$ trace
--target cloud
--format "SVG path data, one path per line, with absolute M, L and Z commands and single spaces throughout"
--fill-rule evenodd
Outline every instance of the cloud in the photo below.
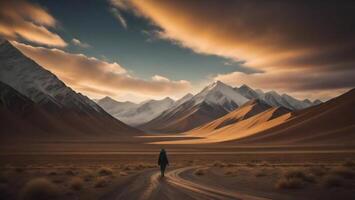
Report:
M 25 1 L 26 0 L 10 1 L 0 0 L 0 35 L 1 35 L 7 38 L 14 39 L 18 38 L 19 36 L 24 39 L 35 43 L 49 46 L 64 47 L 68 45 L 60 36 L 55 33 L 51 32 L 48 28 L 55 28 L 57 22 L 48 12 L 39 6 Z
M 82 42 L 78 39 L 74 38 L 73 37 L 72 42 L 75 46 L 78 46 L 82 48 L 88 48 L 91 46 L 87 43 Z
M 113 7 L 109 9 L 111 10 L 110 11 L 119 22 L 122 26 L 123 28 L 127 29 L 127 23 L 126 21 L 121 14 L 118 9 L 117 9 Z
M 348 1 L 337 2 L 333 1 L 288 1 L 276 0 L 260 2 L 256 0 L 244 1 L 234 1 L 222 2 L 217 0 L 197 1 L 187 1 L 173 0 L 169 1 L 157 0 L 112 0 L 112 4 L 122 10 L 131 11 L 140 17 L 145 17 L 158 27 L 156 31 L 161 39 L 168 40 L 185 48 L 191 49 L 196 53 L 220 56 L 238 62 L 243 62 L 245 66 L 261 70 L 263 73 L 243 75 L 237 72 L 217 76 L 218 79 L 230 79 L 242 77 L 244 81 L 257 86 L 272 87 L 277 86 L 289 91 L 298 92 L 304 90 L 322 90 L 355 87 L 355 83 L 350 76 L 354 74 L 355 56 L 355 15 L 354 11 L 355 3 Z M 293 80 L 292 85 L 288 80 Z
M 111 63 L 92 57 L 88 57 L 82 54 L 72 54 L 59 49 L 53 48 L 36 47 L 16 42 L 12 43 L 26 55 L 35 61 L 40 65 L 51 71 L 67 84 L 77 90 L 81 92 L 95 96 L 99 96 L 125 93 L 127 92 L 140 95 L 144 94 L 145 96 L 162 97 L 168 95 L 180 95 L 188 91 L 192 87 L 188 81 L 182 80 L 174 81 L 162 76 L 158 75 L 153 76 L 151 80 L 146 80 L 135 77 L 129 74 L 122 66 L 117 63 Z

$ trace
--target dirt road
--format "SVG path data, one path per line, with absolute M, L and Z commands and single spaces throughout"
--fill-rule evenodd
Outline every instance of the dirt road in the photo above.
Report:
M 136 175 L 121 183 L 112 193 L 106 195 L 101 199 L 116 200 L 123 199 L 127 200 L 131 199 L 146 200 L 154 199 L 155 200 L 166 200 L 181 199 L 188 200 L 192 199 L 196 200 L 200 199 L 209 200 L 214 200 L 218 199 L 225 200 L 234 200 L 238 199 L 249 200 L 266 200 L 266 198 L 258 197 L 245 194 L 234 191 L 229 191 L 223 188 L 206 184 L 200 181 L 191 173 L 199 167 L 184 167 L 171 170 L 167 172 L 164 178 L 160 177 L 160 172 L 157 170 L 149 170 Z M 180 175 L 183 173 L 190 176 L 189 180 L 185 179 Z

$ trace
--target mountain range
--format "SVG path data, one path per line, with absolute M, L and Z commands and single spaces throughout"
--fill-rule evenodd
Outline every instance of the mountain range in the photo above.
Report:
M 139 130 L 131 127 L 114 118 L 93 101 L 81 94 L 76 92 L 66 85 L 52 73 L 45 69 L 23 54 L 8 41 L 2 40 L 0 43 L 0 53 L 1 111 L 1 118 L 5 120 L 1 124 L 2 133 L 1 136 L 21 133 L 26 134 L 34 133 L 32 136 L 43 134 L 54 133 L 61 135 L 86 135 L 129 134 L 142 133 Z M 14 131 L 18 129 L 25 129 L 22 131 Z
M 108 112 L 118 119 L 130 125 L 149 132 L 157 132 L 174 133 L 187 131 L 214 120 L 233 111 L 247 102 L 254 99 L 262 101 L 266 105 L 273 107 L 282 107 L 288 110 L 299 110 L 319 104 L 319 100 L 312 102 L 307 99 L 302 101 L 285 94 L 281 95 L 274 91 L 264 93 L 262 90 L 258 89 L 255 90 L 246 85 L 234 88 L 220 81 L 216 81 L 206 87 L 196 95 L 188 94 L 175 102 L 171 98 L 166 98 L 162 100 L 152 100 L 138 104 L 130 102 L 119 102 L 107 97 L 98 101 L 98 104 L 104 108 Z M 149 105 L 152 101 L 157 104 L 155 106 Z M 143 107 L 147 107 L 147 109 L 140 109 Z
M 79 138 L 103 136 L 128 136 L 143 135 L 143 131 L 153 132 L 172 133 L 183 132 L 182 136 L 192 137 L 197 139 L 186 139 L 164 142 L 177 144 L 222 143 L 235 145 L 312 145 L 355 144 L 353 134 L 355 130 L 355 113 L 353 107 L 355 103 L 355 89 L 328 101 L 323 103 L 319 101 L 299 100 L 287 94 L 280 94 L 274 91 L 267 92 L 244 85 L 234 88 L 219 81 L 212 83 L 195 95 L 188 94 L 176 101 L 168 97 L 160 100 L 149 100 L 141 103 L 125 102 L 120 102 L 108 97 L 101 99 L 96 103 L 87 97 L 74 91 L 54 75 L 23 54 L 8 41 L 0 41 L 0 139 L 13 138 L 21 139 L 74 137 Z

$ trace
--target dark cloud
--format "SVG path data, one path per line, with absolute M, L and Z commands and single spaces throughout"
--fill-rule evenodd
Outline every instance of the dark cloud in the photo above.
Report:
M 245 61 L 245 66 L 260 69 L 265 73 L 244 75 L 247 82 L 263 84 L 262 86 L 279 86 L 292 91 L 320 89 L 320 90 L 355 87 L 353 79 L 355 59 L 355 1 L 330 1 L 300 0 L 296 1 L 276 0 L 265 1 L 257 0 L 224 1 L 214 0 L 197 1 L 163 0 L 149 0 L 141 1 L 111 0 L 120 9 L 131 10 L 139 16 L 146 17 L 159 27 L 159 34 L 162 39 L 170 40 L 184 47 L 189 48 L 198 53 L 216 55 L 239 61 Z M 217 79 L 228 78 L 228 80 L 239 80 L 241 73 L 236 72 L 231 74 L 217 75 Z M 285 78 L 279 77 L 281 73 Z

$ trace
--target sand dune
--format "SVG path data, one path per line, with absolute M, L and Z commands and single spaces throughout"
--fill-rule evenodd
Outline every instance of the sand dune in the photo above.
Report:
M 295 112 L 293 117 L 288 121 L 273 128 L 259 132 L 259 133 L 235 142 L 237 143 L 252 144 L 313 144 L 328 145 L 332 144 L 336 145 L 355 144 L 355 89 L 352 90 L 344 94 L 325 103 L 301 111 Z
M 263 112 L 259 112 L 266 107 L 260 108 L 264 106 L 259 103 L 252 104 L 246 105 L 212 122 L 188 132 L 184 134 L 189 137 L 196 137 L 196 139 L 191 139 L 175 141 L 169 141 L 157 142 L 154 144 L 194 144 L 213 143 L 234 140 L 249 136 L 259 132 L 278 125 L 283 123 L 291 117 L 291 115 L 287 109 L 279 107 L 280 108 L 269 108 Z M 248 114 L 252 112 L 258 112 L 260 113 L 248 118 Z M 227 124 L 232 121 L 237 121 L 234 123 Z
M 154 144 L 198 144 L 209 143 L 226 142 L 230 144 L 253 145 L 308 145 L 312 144 L 323 145 L 340 145 L 355 144 L 355 89 L 346 93 L 325 103 L 303 110 L 285 114 L 287 110 L 280 108 L 272 108 L 248 118 L 247 114 L 252 112 L 259 104 L 252 104 L 246 105 L 224 116 L 205 125 L 185 133 L 186 136 L 193 137 L 197 139 L 190 139 L 175 141 L 157 142 Z

